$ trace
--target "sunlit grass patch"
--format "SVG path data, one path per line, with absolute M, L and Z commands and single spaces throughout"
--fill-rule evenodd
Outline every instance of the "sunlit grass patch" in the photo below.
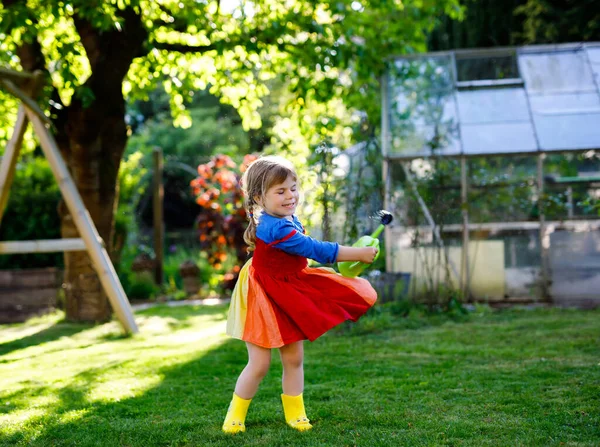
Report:
M 280 398 L 281 365 L 275 353 L 272 366 L 249 410 L 246 434 L 230 437 L 219 431 L 237 376 L 247 361 L 244 343 L 225 337 L 226 307 L 187 306 L 175 307 L 159 306 L 135 313 L 141 333 L 125 337 L 117 321 L 96 325 L 66 323 L 60 313 L 16 325 L 0 326 L 0 445 L 201 446 L 330 446 L 345 445 L 380 446 L 415 445 L 563 445 L 594 446 L 600 438 L 599 390 L 600 358 L 598 313 L 555 309 L 492 311 L 483 307 L 460 319 L 414 313 L 405 318 L 378 310 L 364 322 L 343 327 L 306 346 L 306 405 L 315 428 L 309 433 L 294 433 L 283 421 Z

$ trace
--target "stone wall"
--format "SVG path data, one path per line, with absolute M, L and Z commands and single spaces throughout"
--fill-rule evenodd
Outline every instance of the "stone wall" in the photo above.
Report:
M 0 323 L 11 323 L 22 322 L 33 316 L 38 315 L 51 311 L 56 308 L 58 294 L 62 281 L 62 272 L 55 268 L 45 268 L 41 269 L 7 270 L 0 270 Z

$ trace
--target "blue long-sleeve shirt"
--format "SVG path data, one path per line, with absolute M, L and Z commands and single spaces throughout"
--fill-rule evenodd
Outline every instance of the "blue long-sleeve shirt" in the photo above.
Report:
M 272 246 L 288 253 L 312 259 L 320 263 L 333 263 L 336 261 L 339 249 L 339 243 L 319 241 L 304 234 L 304 229 L 301 223 L 294 214 L 293 221 L 283 218 L 278 218 L 262 212 L 259 218 L 256 235 L 259 239 L 268 244 L 275 242 Z

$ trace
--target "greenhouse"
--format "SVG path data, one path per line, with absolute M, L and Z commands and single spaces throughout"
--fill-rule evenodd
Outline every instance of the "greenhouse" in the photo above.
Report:
M 386 251 L 388 271 L 412 273 L 411 290 L 416 293 L 433 281 L 449 282 L 474 299 L 504 302 L 541 301 L 581 305 L 596 300 L 600 282 L 600 248 L 598 202 L 600 184 L 600 43 L 587 43 L 453 51 L 398 57 L 390 61 L 383 85 L 382 144 L 386 207 L 400 217 L 399 222 L 388 230 Z

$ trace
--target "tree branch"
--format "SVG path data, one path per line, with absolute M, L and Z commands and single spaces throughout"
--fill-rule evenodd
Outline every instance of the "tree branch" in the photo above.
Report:
M 180 44 L 174 44 L 154 41 L 151 46 L 156 49 L 176 52 L 183 53 L 203 53 L 219 49 L 215 45 L 211 44 L 209 45 L 195 46 Z
M 158 8 L 162 11 L 167 14 L 172 18 L 173 18 L 173 22 L 168 22 L 164 20 L 158 19 L 154 21 L 157 25 L 161 25 L 169 28 L 175 31 L 183 33 L 187 32 L 189 24 L 185 19 L 179 17 L 170 10 L 163 5 L 157 3 Z
M 238 46 L 248 47 L 251 38 L 255 38 L 257 43 L 256 46 L 258 48 L 260 44 L 265 45 L 274 45 L 280 50 L 286 52 L 292 52 L 297 49 L 293 44 L 284 42 L 280 44 L 275 37 L 269 39 L 263 40 L 256 38 L 260 34 L 257 32 L 251 35 L 241 36 L 236 36 L 236 40 L 221 41 L 207 45 L 198 45 L 198 46 L 182 44 L 161 42 L 155 41 L 151 42 L 151 46 L 156 49 L 182 53 L 187 54 L 199 53 L 200 54 L 212 51 L 217 51 L 221 52 L 226 50 L 230 50 Z
M 23 42 L 17 48 L 16 52 L 20 60 L 20 64 L 24 71 L 33 72 L 38 70 L 43 72 L 47 85 L 51 86 L 52 90 L 50 94 L 50 98 L 57 106 L 42 105 L 43 110 L 51 109 L 51 113 L 55 116 L 53 122 L 57 128 L 60 128 L 61 124 L 66 118 L 64 106 L 57 89 L 52 83 L 43 52 L 36 34 L 29 42 Z M 14 7 L 18 4 L 25 6 L 23 1 L 19 0 L 3 0 L 2 3 L 6 9 Z M 30 29 L 36 29 L 37 17 L 28 9 L 28 13 L 34 24 Z

